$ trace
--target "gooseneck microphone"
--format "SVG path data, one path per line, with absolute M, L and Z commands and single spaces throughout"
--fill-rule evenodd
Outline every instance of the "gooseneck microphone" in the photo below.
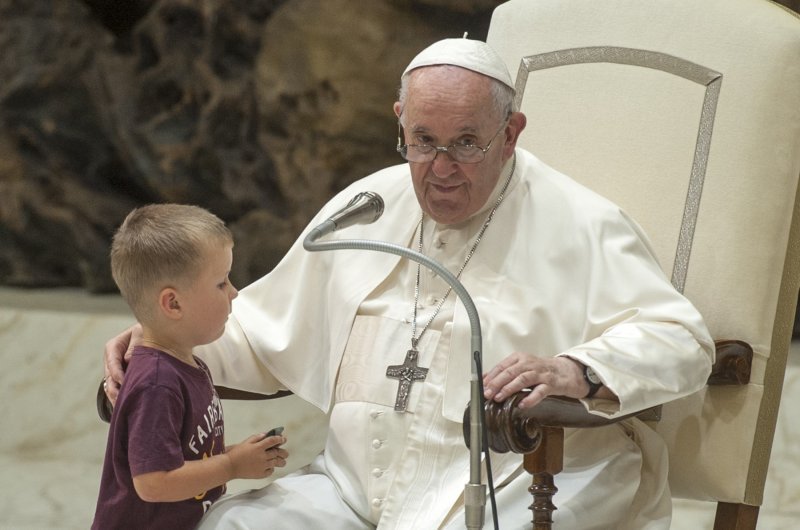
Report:
M 329 218 L 312 230 L 306 240 L 315 240 L 331 232 L 357 224 L 370 224 L 378 220 L 382 215 L 384 211 L 384 202 L 381 196 L 374 192 L 367 191 L 359 193 L 345 206 L 336 212 Z
M 484 522 L 486 495 L 485 486 L 481 481 L 481 454 L 483 446 L 484 404 L 481 365 L 482 356 L 481 343 L 481 328 L 477 310 L 471 297 L 458 279 L 442 265 L 421 253 L 393 243 L 368 240 L 338 240 L 318 242 L 317 239 L 334 231 L 356 224 L 369 224 L 378 220 L 384 211 L 384 202 L 378 194 L 373 192 L 363 192 L 358 194 L 343 208 L 308 233 L 302 244 L 307 251 L 321 251 L 345 249 L 370 250 L 400 255 L 424 265 L 438 274 L 453 290 L 465 307 L 470 322 L 471 332 L 472 364 L 471 385 L 469 444 L 470 458 L 470 482 L 466 484 L 464 493 L 466 525 L 467 529 L 481 529 Z M 495 508 L 494 490 L 490 473 L 488 473 L 489 493 Z M 494 521 L 497 527 L 497 510 L 493 509 Z M 487 466 L 490 466 L 488 448 L 486 452 Z

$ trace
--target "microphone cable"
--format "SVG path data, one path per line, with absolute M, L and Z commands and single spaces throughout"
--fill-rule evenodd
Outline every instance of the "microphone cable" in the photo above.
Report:
M 481 433 L 483 450 L 485 454 L 485 458 L 487 475 L 487 482 L 494 529 L 499 530 L 498 514 L 497 509 L 489 445 L 488 442 L 488 432 L 486 426 L 485 401 L 484 393 L 483 378 L 481 377 L 479 382 L 480 392 L 480 396 L 479 400 L 482 419 L 481 426 Z M 477 369 L 478 374 L 483 374 L 482 361 L 481 353 L 476 351 L 473 354 Z

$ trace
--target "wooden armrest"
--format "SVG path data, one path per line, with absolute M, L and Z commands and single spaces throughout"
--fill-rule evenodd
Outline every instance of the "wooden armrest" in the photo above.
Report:
M 549 396 L 532 408 L 520 408 L 518 404 L 530 391 L 525 389 L 502 402 L 486 401 L 485 406 L 485 417 L 488 446 L 496 452 L 503 453 L 510 451 L 520 454 L 529 453 L 537 449 L 541 441 L 542 429 L 548 427 L 573 428 L 586 428 L 603 426 L 618 422 L 636 415 L 635 413 L 616 417 L 611 419 L 589 413 L 579 400 L 563 397 Z M 463 428 L 465 441 L 469 447 L 469 407 L 467 407 L 464 414 Z
M 636 413 L 611 418 L 607 418 L 589 413 L 580 401 L 570 398 L 551 396 L 532 408 L 521 409 L 516 405 L 530 391 L 522 391 L 500 403 L 489 401 L 485 404 L 485 419 L 489 447 L 496 452 L 504 453 L 510 451 L 521 454 L 529 453 L 537 449 L 541 441 L 543 427 L 576 428 L 587 428 L 609 425 L 640 414 Z M 716 352 L 716 360 L 708 380 L 708 385 L 744 385 L 749 382 L 753 353 L 752 347 L 745 342 L 736 340 L 719 340 L 715 342 Z M 469 406 L 464 412 L 464 439 L 469 446 Z
M 747 342 L 736 340 L 716 340 L 715 344 L 716 350 L 716 359 L 711 374 L 708 379 L 708 385 L 747 385 L 750 379 L 753 355 L 753 349 Z
M 215 389 L 221 399 L 244 400 L 262 400 L 279 398 L 292 395 L 292 392 L 287 390 L 279 391 L 273 394 L 264 394 L 234 389 L 222 386 L 215 385 Z M 104 422 L 109 423 L 112 415 L 113 407 L 108 399 L 103 385 L 103 381 L 101 381 L 97 391 L 96 400 L 97 411 L 100 418 Z
M 284 390 L 271 394 L 265 394 L 234 389 L 232 389 L 227 387 L 215 385 L 217 393 L 221 399 L 240 400 L 265 400 L 279 398 L 291 395 L 294 393 L 288 390 Z

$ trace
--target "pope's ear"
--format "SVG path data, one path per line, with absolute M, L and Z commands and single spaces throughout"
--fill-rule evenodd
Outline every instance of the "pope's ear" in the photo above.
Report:
M 512 137 L 514 145 L 518 140 L 520 135 L 525 128 L 527 124 L 527 119 L 525 115 L 521 112 L 514 112 L 509 118 L 509 126 L 512 132 L 513 138 Z
M 508 158 L 512 155 L 520 136 L 520 135 L 525 128 L 527 123 L 527 118 L 522 112 L 513 112 L 509 118 L 508 124 L 506 128 L 507 133 L 504 148 L 507 152 Z
M 170 287 L 168 287 L 161 290 L 159 294 L 159 310 L 166 316 L 171 319 L 176 319 L 181 317 L 182 313 L 181 307 L 177 291 Z

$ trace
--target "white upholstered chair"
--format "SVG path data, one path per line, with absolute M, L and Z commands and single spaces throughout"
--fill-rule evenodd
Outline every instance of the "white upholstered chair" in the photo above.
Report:
M 520 143 L 541 159 L 619 204 L 646 229 L 669 278 L 702 312 L 715 339 L 736 339 L 750 344 L 754 352 L 749 382 L 742 385 L 710 386 L 688 398 L 664 405 L 654 428 L 666 439 L 670 452 L 670 483 L 673 496 L 718 502 L 716 529 L 754 528 L 762 499 L 797 299 L 800 234 L 797 194 L 800 171 L 800 17 L 768 0 L 511 0 L 494 11 L 487 40 L 501 54 L 516 77 L 517 97 L 529 121 Z

